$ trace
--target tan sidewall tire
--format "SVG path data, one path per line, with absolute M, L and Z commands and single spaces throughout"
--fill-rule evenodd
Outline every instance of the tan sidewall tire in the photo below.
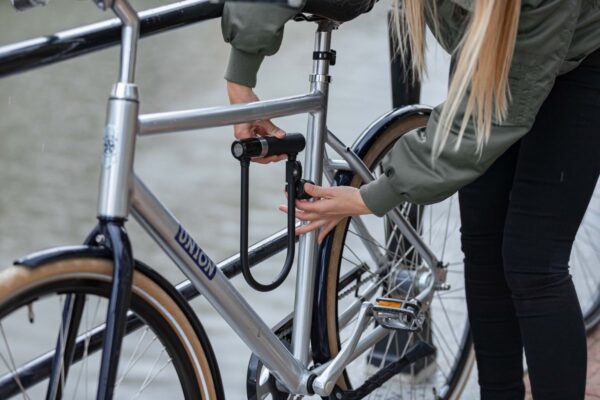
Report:
M 330 255 L 326 281 L 327 288 L 326 303 L 328 341 L 330 351 L 333 358 L 339 351 L 339 339 L 337 327 L 337 284 L 340 264 L 348 221 L 347 219 L 338 224 L 334 232 L 334 236 Z M 426 126 L 429 117 L 425 115 L 415 115 L 397 121 L 387 128 L 376 140 L 363 158 L 363 162 L 371 169 L 375 163 L 380 161 L 381 154 L 388 151 L 400 137 L 416 129 Z M 459 398 L 470 375 L 474 362 L 472 344 L 469 343 L 467 358 L 451 396 L 445 398 L 454 399 Z M 348 384 L 344 373 L 337 383 L 343 389 L 348 389 Z M 349 186 L 358 187 L 362 185 L 361 177 L 355 176 Z
M 200 391 L 208 400 L 218 399 L 213 377 L 205 351 L 193 327 L 181 309 L 170 296 L 160 286 L 147 276 L 138 271 L 134 272 L 132 294 L 136 296 L 154 309 L 169 325 L 173 332 L 177 334 L 195 371 Z M 27 291 L 54 281 L 77 278 L 82 278 L 108 282 L 112 280 L 113 263 L 109 260 L 93 258 L 75 258 L 50 263 L 34 268 L 15 266 L 0 272 L 0 309 L 2 309 L 9 300 Z
M 339 350 L 338 336 L 337 331 L 337 292 L 338 270 L 340 266 L 341 255 L 345 238 L 345 233 L 349 220 L 347 219 L 338 224 L 334 232 L 334 236 L 331 254 L 329 261 L 327 276 L 327 315 L 329 348 L 333 358 Z M 368 151 L 363 160 L 363 161 L 370 170 L 374 163 L 378 161 L 378 157 L 391 146 L 395 143 L 398 138 L 413 130 L 426 125 L 428 117 L 419 115 L 410 117 L 407 119 L 398 121 L 388 128 L 385 133 L 381 135 Z M 355 176 L 349 186 L 358 187 L 362 185 L 362 180 L 359 176 Z

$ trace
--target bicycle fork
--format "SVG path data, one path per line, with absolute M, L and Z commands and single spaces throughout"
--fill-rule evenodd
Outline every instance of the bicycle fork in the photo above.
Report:
M 134 83 L 137 46 L 139 35 L 139 20 L 136 12 L 126 0 L 93 0 L 103 10 L 110 8 L 122 22 L 122 40 L 119 75 L 117 83 L 113 86 L 108 103 L 105 129 L 97 215 L 99 224 L 87 240 L 88 244 L 105 246 L 112 250 L 114 263 L 113 276 L 113 283 L 107 309 L 106 323 L 97 393 L 97 400 L 112 400 L 121 347 L 125 327 L 126 313 L 130 303 L 134 266 L 132 250 L 124 224 L 128 218 L 133 184 L 133 166 L 135 142 L 138 126 L 139 105 L 137 88 Z M 78 322 L 68 327 L 75 330 L 67 336 L 68 340 L 76 335 Z M 64 381 L 68 364 L 61 378 Z M 55 398 L 48 390 L 48 398 Z M 65 360 L 69 361 L 70 354 L 66 354 Z M 64 315 L 70 316 L 66 313 L 66 303 Z

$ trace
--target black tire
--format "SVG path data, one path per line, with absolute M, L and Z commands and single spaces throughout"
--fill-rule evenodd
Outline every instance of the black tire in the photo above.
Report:
M 599 269 L 600 259 L 600 179 L 597 184 L 585 215 L 579 228 L 573 246 L 569 262 L 571 274 L 576 288 L 584 319 L 585 324 L 588 331 L 594 328 L 600 320 L 600 267 Z
M 128 318 L 139 318 L 140 327 L 124 337 L 114 398 L 135 398 L 151 391 L 156 398 L 183 399 L 220 399 L 224 397 L 217 365 L 211 347 L 201 326 L 188 305 L 166 281 L 148 268 L 138 264 L 134 273 L 131 303 Z M 0 398 L 44 398 L 49 380 L 44 379 L 28 388 L 30 376 L 22 375 L 22 380 L 10 379 L 10 373 L 32 359 L 43 355 L 56 346 L 64 301 L 67 295 L 85 295 L 85 301 L 78 336 L 103 324 L 106 317 L 106 304 L 110 294 L 113 264 L 108 259 L 80 257 L 51 262 L 35 267 L 10 267 L 0 273 Z M 94 340 L 82 341 L 80 360 L 70 367 L 63 391 L 63 398 L 96 398 L 100 351 L 94 351 Z M 173 382 L 178 382 L 181 391 L 173 390 Z M 18 390 L 15 394 L 10 392 L 16 382 Z
M 388 220 L 361 218 L 370 232 L 374 226 L 378 231 L 373 233 L 369 239 L 360 238 L 355 229 L 350 229 L 350 219 L 342 221 L 328 236 L 320 248 L 319 283 L 316 295 L 316 309 L 313 333 L 313 348 L 315 352 L 315 362 L 322 363 L 336 355 L 347 334 L 353 327 L 351 321 L 353 314 L 348 311 L 350 305 L 360 301 L 356 295 L 364 296 L 364 289 L 371 285 L 380 285 L 366 300 L 373 301 L 394 284 L 393 292 L 386 297 L 399 297 L 395 294 L 404 290 L 406 277 L 399 284 L 398 277 L 413 273 L 421 267 L 422 261 L 410 248 L 406 248 L 407 242 Z M 418 216 L 414 215 L 415 205 L 404 204 L 399 207 L 409 220 L 413 220 L 423 237 L 428 236 L 427 214 L 432 222 L 437 209 L 450 206 L 449 217 L 452 221 L 452 232 L 446 231 L 448 246 L 432 248 L 439 260 L 448 264 L 448 279 L 453 286 L 448 292 L 436 292 L 422 332 L 408 339 L 411 344 L 417 337 L 433 344 L 436 349 L 436 355 L 412 366 L 388 382 L 368 398 L 458 399 L 468 379 L 474 359 L 464 297 L 464 282 L 462 272 L 462 258 L 456 221 L 459 215 L 452 205 L 457 206 L 457 200 L 452 198 L 439 204 L 419 208 Z M 338 382 L 338 386 L 343 389 L 357 388 L 369 377 L 383 366 L 395 359 L 395 353 L 403 355 L 403 350 L 390 351 L 391 347 L 403 347 L 406 343 L 405 333 L 392 332 L 373 349 L 366 351 L 348 367 Z M 388 125 L 383 133 L 379 134 L 363 157 L 365 164 L 376 173 L 380 173 L 380 162 L 391 149 L 396 141 L 405 134 L 425 128 L 428 116 L 424 115 L 411 115 Z M 374 238 L 377 242 L 377 248 L 383 248 L 384 262 L 380 256 L 378 261 L 366 250 L 359 249 L 365 243 L 370 243 Z M 358 187 L 363 183 L 357 175 L 338 179 L 338 183 Z M 450 298 L 449 294 L 459 297 L 452 303 L 452 316 L 448 316 L 444 296 Z M 412 282 L 403 295 L 414 295 L 415 288 Z M 442 332 L 446 324 L 452 329 L 456 326 L 456 332 Z M 364 272 L 356 273 L 361 267 Z

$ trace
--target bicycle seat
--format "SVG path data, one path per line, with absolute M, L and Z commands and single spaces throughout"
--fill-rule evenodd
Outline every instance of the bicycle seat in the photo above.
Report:
M 327 20 L 329 19 L 315 14 L 301 13 L 299 13 L 292 18 L 293 21 L 298 22 L 318 22 Z
M 294 17 L 294 21 L 320 21 L 329 19 L 339 23 L 345 22 L 353 19 L 364 13 L 370 11 L 377 0 L 347 0 L 343 1 L 337 0 L 307 0 L 306 4 L 301 13 Z

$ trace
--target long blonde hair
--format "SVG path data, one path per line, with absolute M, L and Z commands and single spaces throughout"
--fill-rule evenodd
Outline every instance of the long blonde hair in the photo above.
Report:
M 472 119 L 475 124 L 477 151 L 481 152 L 490 135 L 492 121 L 502 122 L 506 117 L 510 95 L 508 85 L 508 75 L 514 50 L 522 0 L 475 0 L 464 34 L 455 50 L 457 57 L 453 77 L 450 83 L 446 102 L 442 110 L 434 137 L 432 158 L 438 157 L 446 145 L 453 122 L 467 93 L 466 106 L 455 148 L 459 147 L 467 124 Z M 397 47 L 403 57 L 410 53 L 416 77 L 421 78 L 425 70 L 425 19 L 428 12 L 431 20 L 436 21 L 435 0 L 404 0 L 401 8 L 398 0 L 393 0 L 394 5 L 393 22 Z

